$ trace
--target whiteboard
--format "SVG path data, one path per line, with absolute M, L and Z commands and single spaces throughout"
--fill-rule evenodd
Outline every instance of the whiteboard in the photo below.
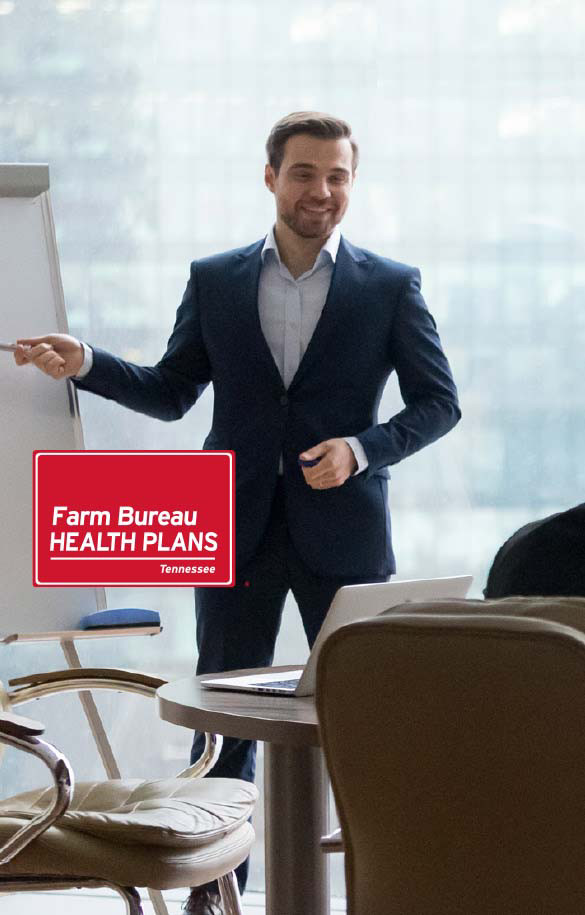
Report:
M 0 353 L 0 636 L 76 629 L 81 616 L 106 606 L 104 589 L 76 588 L 38 588 L 32 586 L 32 451 L 38 449 L 83 449 L 83 438 L 76 391 L 71 382 L 55 381 L 32 367 L 17 367 L 11 352 Z M 47 165 L 0 164 L 0 342 L 11 343 L 18 338 L 68 330 L 49 192 L 49 171 Z

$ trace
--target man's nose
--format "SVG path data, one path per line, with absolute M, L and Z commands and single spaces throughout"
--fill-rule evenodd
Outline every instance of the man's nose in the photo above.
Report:
M 331 197 L 331 191 L 326 177 L 321 178 L 316 178 L 312 184 L 311 189 L 311 195 L 316 199 L 321 200 L 325 200 Z

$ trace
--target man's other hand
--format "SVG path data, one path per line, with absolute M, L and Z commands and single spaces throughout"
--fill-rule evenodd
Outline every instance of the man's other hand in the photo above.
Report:
M 300 454 L 299 459 L 304 461 L 313 460 L 320 458 L 319 463 L 313 467 L 301 467 L 306 483 L 314 489 L 321 490 L 341 486 L 354 473 L 358 466 L 353 450 L 343 438 L 334 438 L 323 442 Z
M 33 364 L 43 372 L 55 379 L 60 379 L 77 375 L 82 366 L 84 359 L 84 351 L 82 343 L 72 336 L 61 334 L 54 334 L 45 336 L 17 340 L 18 348 L 13 354 L 17 365 Z

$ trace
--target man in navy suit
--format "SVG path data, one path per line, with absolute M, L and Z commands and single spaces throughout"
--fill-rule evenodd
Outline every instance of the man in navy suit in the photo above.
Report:
M 33 347 L 15 354 L 18 362 L 32 361 L 53 377 L 75 376 L 78 386 L 165 421 L 182 417 L 210 381 L 214 387 L 213 425 L 203 447 L 236 451 L 236 586 L 232 589 L 196 589 L 198 673 L 270 665 L 285 597 L 292 588 L 309 642 L 313 642 L 335 592 L 344 584 L 386 580 L 395 570 L 387 495 L 388 468 L 448 432 L 460 418 L 456 389 L 433 320 L 420 293 L 420 271 L 353 246 L 338 232 L 356 176 L 358 149 L 347 123 L 315 112 L 299 112 L 279 120 L 268 137 L 265 184 L 276 199 L 276 222 L 268 236 L 252 245 L 192 262 L 188 283 L 165 354 L 154 368 L 139 367 L 68 337 L 53 336 L 24 341 Z M 254 778 L 254 745 L 228 738 L 212 775 Z M 386 422 L 378 422 L 377 410 L 388 376 L 396 370 L 405 408 Z M 199 755 L 203 738 L 196 736 L 192 755 Z

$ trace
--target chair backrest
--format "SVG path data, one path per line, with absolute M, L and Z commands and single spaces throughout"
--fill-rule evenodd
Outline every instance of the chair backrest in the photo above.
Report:
M 585 905 L 585 637 L 567 625 L 526 617 L 486 615 L 442 615 L 401 613 L 359 622 L 338 630 L 325 644 L 319 662 L 316 698 L 323 743 L 339 814 L 346 849 L 347 915 L 526 915 L 534 913 L 582 915 Z
M 516 596 L 493 600 L 457 599 L 426 601 L 397 605 L 386 610 L 382 615 L 424 614 L 489 615 L 525 617 L 544 619 L 571 627 L 585 634 L 585 597 L 540 597 Z
M 550 595 L 585 596 L 585 502 L 570 509 L 527 524 L 515 532 L 498 550 L 489 572 L 484 594 L 488 598 L 499 598 L 511 595 Z

